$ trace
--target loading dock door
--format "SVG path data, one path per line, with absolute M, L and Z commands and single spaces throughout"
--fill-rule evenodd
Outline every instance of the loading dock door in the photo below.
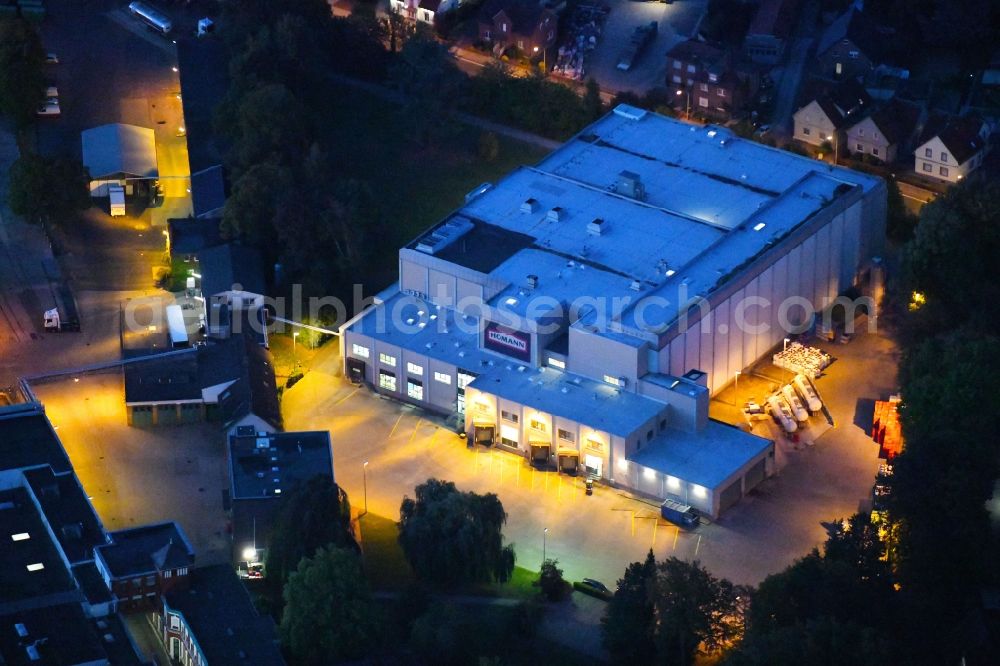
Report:
M 720 499 L 720 504 L 719 509 L 720 513 L 738 503 L 742 496 L 741 479 L 738 478 L 723 490 Z
M 531 463 L 537 465 L 547 465 L 550 455 L 551 445 L 547 442 L 542 442 L 535 441 L 530 442 L 531 456 Z
M 348 378 L 351 382 L 359 384 L 365 382 L 365 362 L 359 359 L 352 358 L 348 358 L 346 363 L 348 372 Z
M 557 451 L 558 469 L 560 472 L 577 473 L 579 465 L 579 452 L 573 449 L 560 449 Z
M 746 492 L 748 492 L 757 486 L 765 477 L 765 459 L 762 459 L 749 470 L 748 470 L 745 476 L 745 484 Z
M 479 423 L 474 423 L 474 437 L 473 441 L 477 444 L 485 446 L 491 446 L 494 444 L 495 432 L 495 424 Z

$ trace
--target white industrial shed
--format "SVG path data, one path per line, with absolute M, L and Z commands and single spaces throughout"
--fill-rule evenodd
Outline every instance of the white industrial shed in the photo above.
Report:
M 722 127 L 696 127 L 621 104 L 535 166 L 518 168 L 495 186 L 477 187 L 460 209 L 400 250 L 400 282 L 379 296 L 378 304 L 344 325 L 342 341 L 346 375 L 385 394 L 459 418 L 470 437 L 537 459 L 547 453 L 561 468 L 565 461 L 607 481 L 653 497 L 675 497 L 715 517 L 772 472 L 774 444 L 707 418 L 707 400 L 816 313 L 826 311 L 838 295 L 865 284 L 871 260 L 882 253 L 887 192 L 880 179 L 740 139 Z
M 152 129 L 119 123 L 113 123 L 82 131 L 83 163 L 88 170 L 91 178 L 90 187 L 91 196 L 96 197 L 108 196 L 108 185 L 125 185 L 127 194 L 132 194 L 130 178 L 142 178 L 155 179 L 158 175 L 155 135 Z

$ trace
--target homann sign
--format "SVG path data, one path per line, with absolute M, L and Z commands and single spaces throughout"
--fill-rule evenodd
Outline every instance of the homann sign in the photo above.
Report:
M 501 353 L 526 362 L 531 362 L 531 341 L 529 335 L 503 326 L 494 322 L 489 322 L 484 330 L 484 344 L 485 348 Z

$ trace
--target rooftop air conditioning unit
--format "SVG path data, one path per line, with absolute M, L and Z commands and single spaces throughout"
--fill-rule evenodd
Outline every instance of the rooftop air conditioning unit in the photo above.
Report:
M 538 204 L 537 200 L 533 198 L 528 198 L 521 204 L 520 209 L 522 213 L 529 214 L 534 212 L 537 210 Z
M 620 194 L 640 201 L 645 199 L 645 191 L 639 175 L 630 171 L 621 171 L 618 176 L 615 190 Z
M 633 280 L 630 285 L 630 289 L 634 291 L 640 291 L 642 287 L 641 282 L 638 280 Z
M 548 221 L 555 222 L 559 222 L 562 218 L 564 214 L 564 208 L 558 207 L 554 207 L 548 211 L 547 216 Z
M 527 276 L 527 283 L 529 288 L 532 289 L 536 288 L 538 285 L 538 276 L 532 274 Z

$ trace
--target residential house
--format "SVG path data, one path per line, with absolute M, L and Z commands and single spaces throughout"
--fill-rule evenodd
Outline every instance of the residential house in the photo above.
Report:
M 480 10 L 478 19 L 480 40 L 492 46 L 494 55 L 498 57 L 513 49 L 529 57 L 539 57 L 555 43 L 558 30 L 558 17 L 551 9 L 533 0 L 487 0 Z
M 194 550 L 180 526 L 173 522 L 165 522 L 108 533 L 112 543 L 98 547 L 95 552 L 97 568 L 115 599 L 118 609 L 123 612 L 155 611 L 161 604 L 161 596 L 173 590 L 186 588 L 188 581 L 188 574 L 195 561 Z
M 320 474 L 334 480 L 332 449 L 329 431 L 276 433 L 262 432 L 248 426 L 240 428 L 229 437 L 228 456 L 230 475 L 230 495 L 232 502 L 232 530 L 234 562 L 244 576 L 259 577 L 263 575 L 262 563 L 266 560 L 266 545 L 269 539 L 274 514 L 283 494 L 287 494 L 295 485 Z
M 227 664 L 253 664 L 261 666 L 280 666 L 285 663 L 278 646 L 278 638 L 273 620 L 258 613 L 246 589 L 229 566 L 222 564 L 194 569 L 189 573 L 187 587 L 172 590 L 163 596 L 162 604 L 153 615 L 153 623 L 166 651 L 175 662 L 187 666 L 201 666 Z
M 981 165 L 988 150 L 989 128 L 983 121 L 976 117 L 961 117 L 936 114 L 929 119 L 922 132 L 914 152 L 916 174 L 950 183 L 958 182 Z
M 897 100 L 893 100 L 877 111 L 863 118 L 846 129 L 846 151 L 853 154 L 869 155 L 885 163 L 894 163 L 899 155 L 907 154 L 913 140 L 922 116 L 922 108 L 915 105 Z
M 457 0 L 390 0 L 390 9 L 408 19 L 433 26 L 437 16 L 453 9 L 462 4 Z
M 768 65 L 778 64 L 783 59 L 788 41 L 794 29 L 801 0 L 762 0 L 752 20 L 744 41 L 744 54 L 754 63 Z
M 881 62 L 884 50 L 883 46 L 888 36 L 865 14 L 853 5 L 827 27 L 820 39 L 817 48 L 820 75 L 837 80 L 862 78 L 871 73 Z
M 867 113 L 871 106 L 871 99 L 863 87 L 855 81 L 848 80 L 827 91 L 820 91 L 814 96 L 806 96 L 811 100 L 794 113 L 794 139 L 817 147 L 829 141 L 839 152 L 844 138 L 843 130 Z
M 693 112 L 724 120 L 744 104 L 747 87 L 739 78 L 731 67 L 729 53 L 698 40 L 688 40 L 675 45 L 667 54 L 667 87 L 678 91 L 675 102 L 678 108 L 690 107 Z

